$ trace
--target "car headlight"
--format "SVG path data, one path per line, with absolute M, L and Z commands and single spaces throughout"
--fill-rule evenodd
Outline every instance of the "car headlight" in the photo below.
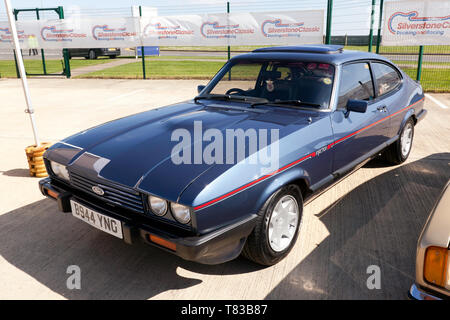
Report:
M 176 203 L 172 202 L 171 205 L 172 214 L 177 221 L 181 223 L 186 224 L 190 221 L 191 217 L 190 216 L 190 212 L 189 207 Z
M 168 207 L 167 201 L 158 197 L 150 195 L 148 198 L 148 203 L 153 213 L 158 216 L 163 216 L 166 214 Z
M 66 166 L 63 165 L 53 161 L 50 161 L 51 168 L 53 173 L 60 178 L 65 180 L 69 181 L 69 174 L 67 169 Z

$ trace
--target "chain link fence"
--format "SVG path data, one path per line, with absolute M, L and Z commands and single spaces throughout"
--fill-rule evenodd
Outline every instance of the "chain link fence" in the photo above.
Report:
M 160 47 L 160 56 L 146 56 L 144 61 L 137 55 L 136 48 L 121 48 L 121 55 L 115 60 L 100 55 L 95 59 L 87 59 L 73 56 L 70 62 L 72 77 L 87 78 L 114 78 L 149 79 L 210 79 L 230 56 L 253 50 L 259 46 L 232 46 L 229 50 L 227 46 L 215 47 L 183 46 L 185 47 Z M 328 0 L 282 0 L 275 3 L 267 0 L 227 1 L 206 2 L 202 1 L 196 2 L 190 1 L 188 5 L 180 1 L 170 1 L 156 0 L 151 3 L 160 16 L 191 14 L 213 13 L 236 12 L 254 12 L 323 9 L 327 15 Z M 372 0 L 361 0 L 355 1 L 333 0 L 331 14 L 332 19 L 330 43 L 344 45 L 347 50 L 355 50 L 368 51 L 372 12 Z M 450 44 L 445 46 L 423 46 L 423 61 L 420 80 L 425 90 L 431 92 L 450 92 Z M 379 46 L 378 53 L 390 59 L 413 78 L 417 78 L 419 51 L 419 46 Z M 131 16 L 137 12 L 130 7 L 94 9 L 71 7 L 64 9 L 65 17 L 78 16 Z M 46 74 L 61 74 L 65 68 L 60 50 L 45 50 Z M 44 73 L 41 54 L 41 50 L 34 52 L 23 52 L 27 71 L 31 74 Z M 0 77 L 16 77 L 14 58 L 11 52 L 0 51 Z M 372 52 L 377 52 L 378 29 L 381 0 L 375 0 L 373 22 Z M 34 12 L 22 12 L 17 19 L 37 19 Z M 42 12 L 40 19 L 54 19 L 58 17 L 51 12 Z M 6 14 L 0 14 L 0 20 L 6 20 Z

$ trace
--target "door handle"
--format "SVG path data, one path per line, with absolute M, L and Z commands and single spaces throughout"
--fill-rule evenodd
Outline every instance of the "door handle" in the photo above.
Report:
M 378 109 L 377 110 L 380 112 L 387 112 L 387 110 L 386 106 L 380 106 L 376 108 Z

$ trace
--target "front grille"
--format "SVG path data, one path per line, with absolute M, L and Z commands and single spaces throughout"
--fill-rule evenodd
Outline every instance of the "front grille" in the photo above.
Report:
M 72 186 L 83 191 L 100 198 L 109 203 L 130 209 L 137 212 L 144 213 L 144 209 L 141 195 L 137 192 L 130 188 L 93 181 L 93 180 L 83 177 L 76 173 L 70 172 L 70 181 Z M 104 190 L 104 195 L 100 196 L 93 192 L 92 187 L 94 186 L 98 186 Z

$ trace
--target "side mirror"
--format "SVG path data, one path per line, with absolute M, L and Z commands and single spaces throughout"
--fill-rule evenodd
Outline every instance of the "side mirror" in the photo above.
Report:
M 204 85 L 198 85 L 197 90 L 199 94 L 206 86 Z
M 362 100 L 353 100 L 349 99 L 346 106 L 346 118 L 350 112 L 351 111 L 361 113 L 365 113 L 367 109 L 368 105 L 368 101 Z

